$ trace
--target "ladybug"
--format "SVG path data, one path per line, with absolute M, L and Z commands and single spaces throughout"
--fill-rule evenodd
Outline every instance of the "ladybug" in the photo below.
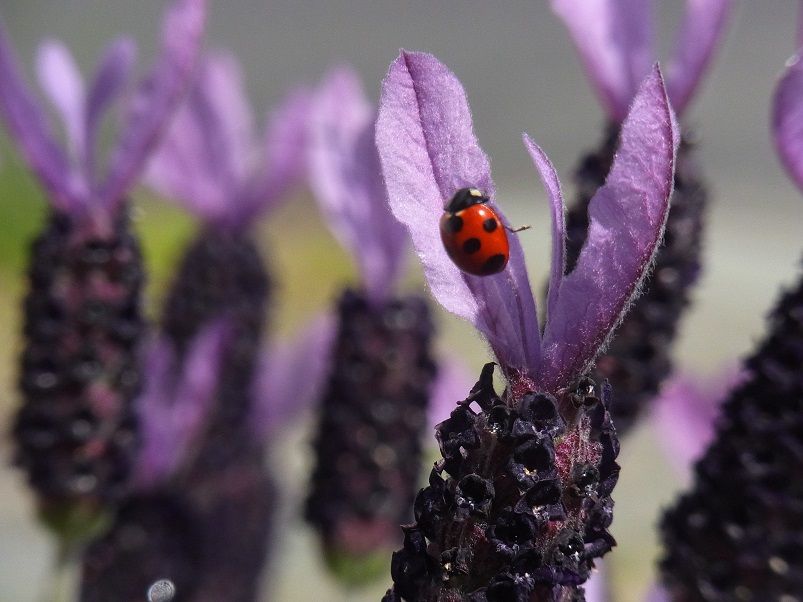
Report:
M 496 213 L 487 203 L 491 200 L 480 191 L 474 188 L 459 189 L 446 206 L 440 221 L 440 231 L 443 244 L 448 255 L 458 268 L 467 273 L 479 276 L 486 276 L 496 274 L 504 270 L 509 259 L 509 243 L 505 227 Z

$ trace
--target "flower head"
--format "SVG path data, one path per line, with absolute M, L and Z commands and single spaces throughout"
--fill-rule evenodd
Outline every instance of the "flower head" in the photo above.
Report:
M 71 212 L 112 211 L 121 204 L 126 194 L 136 182 L 150 153 L 183 95 L 199 53 L 206 13 L 205 0 L 176 0 L 169 6 L 163 22 L 161 48 L 156 63 L 147 76 L 138 83 L 127 107 L 124 120 L 104 170 L 95 155 L 102 118 L 127 87 L 133 71 L 136 48 L 131 40 L 123 38 L 112 43 L 101 59 L 92 82 L 86 86 L 67 48 L 59 42 L 51 41 L 40 46 L 37 61 L 37 72 L 43 89 L 62 118 L 68 144 L 66 149 L 60 146 L 50 127 L 45 111 L 26 85 L 6 33 L 0 25 L 0 112 L 8 130 L 26 160 L 48 193 L 49 199 L 55 209 Z
M 415 497 L 415 524 L 405 526 L 405 546 L 394 554 L 391 569 L 395 585 L 384 600 L 430 600 L 569 599 L 589 577 L 594 561 L 616 544 L 607 530 L 612 519 L 611 492 L 618 478 L 618 441 L 607 410 L 610 387 L 597 395 L 593 381 L 583 377 L 635 295 L 656 251 L 668 212 L 678 134 L 658 67 L 646 78 L 623 125 L 619 152 L 607 181 L 591 202 L 588 240 L 572 273 L 564 275 L 565 234 L 563 201 L 556 172 L 542 150 L 525 135 L 523 139 L 547 191 L 552 207 L 553 249 L 543 337 L 518 238 L 510 239 L 510 259 L 501 274 L 480 277 L 461 272 L 450 260 L 439 238 L 439 220 L 445 204 L 461 188 L 479 188 L 507 226 L 497 206 L 488 161 L 475 139 L 465 92 L 456 77 L 432 55 L 402 51 L 384 80 L 376 137 L 392 212 L 409 230 L 434 297 L 447 309 L 469 320 L 486 337 L 507 379 L 509 387 L 500 397 L 492 387 L 493 364 L 487 364 L 472 391 L 435 430 L 443 458 L 434 465 L 428 486 Z
M 623 120 L 644 76 L 648 73 L 655 58 L 653 0 L 551 0 L 553 11 L 563 20 L 573 39 L 595 90 L 611 119 L 617 123 Z M 732 0 L 687 0 L 685 14 L 681 23 L 673 54 L 667 64 L 667 91 L 673 107 L 678 114 L 682 114 L 696 90 L 711 60 L 718 43 L 723 35 L 732 6 Z
M 218 228 L 243 228 L 258 216 L 276 207 L 288 190 L 303 174 L 305 155 L 304 135 L 310 95 L 303 88 L 293 91 L 266 120 L 266 127 L 261 139 L 255 134 L 254 117 L 246 97 L 241 69 L 236 59 L 228 53 L 214 52 L 204 57 L 186 103 L 181 109 L 149 166 L 147 181 L 159 192 L 180 202 L 203 220 L 205 224 Z
M 478 187 L 486 193 L 498 214 L 488 160 L 475 139 L 465 92 L 456 77 L 430 54 L 403 52 L 392 65 L 385 81 L 377 126 L 377 142 L 392 212 L 409 230 L 433 295 L 445 308 L 470 321 L 484 335 L 507 376 L 524 375 L 542 390 L 555 390 L 585 373 L 621 318 L 649 268 L 662 233 L 667 213 L 678 134 L 657 67 L 645 80 L 623 127 L 619 151 L 608 179 L 591 202 L 589 236 L 572 274 L 564 275 L 564 209 L 559 180 L 545 153 L 525 135 L 524 141 L 547 190 L 552 208 L 553 254 L 545 324 L 540 329 L 519 240 L 512 236 L 509 264 L 501 274 L 485 277 L 471 276 L 460 271 L 447 256 L 438 235 L 438 221 L 446 201 L 461 187 Z

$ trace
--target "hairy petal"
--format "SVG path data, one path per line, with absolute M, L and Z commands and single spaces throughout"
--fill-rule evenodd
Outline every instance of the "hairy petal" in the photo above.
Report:
M 552 9 L 562 20 L 569 31 L 593 86 L 610 117 L 617 122 L 622 121 L 643 77 L 647 74 L 654 59 L 654 25 L 652 0 L 551 0 Z
M 85 109 L 85 132 L 84 149 L 85 155 L 80 159 L 84 162 L 87 177 L 95 179 L 95 163 L 96 139 L 105 110 L 122 94 L 129 80 L 136 60 L 137 50 L 135 42 L 129 38 L 121 38 L 112 42 L 107 48 L 101 58 L 87 94 Z
M 680 115 L 687 106 L 711 60 L 715 50 L 724 33 L 733 4 L 733 0 L 687 0 L 685 14 L 680 27 L 678 39 L 672 58 L 667 66 L 667 91 L 675 111 Z
M 803 191 L 803 62 L 799 53 L 790 60 L 777 87 L 773 98 L 772 113 L 772 130 L 774 143 L 781 162 L 789 175 L 799 188 Z
M 185 457 L 190 447 L 200 433 L 211 408 L 218 382 L 219 368 L 229 330 L 225 321 L 217 321 L 206 327 L 196 336 L 191 344 L 183 366 L 177 367 L 175 353 L 167 338 L 160 338 L 154 341 L 146 359 L 146 388 L 138 402 L 142 439 L 142 446 L 136 468 L 135 482 L 139 488 L 148 488 L 158 484 L 171 476 Z
M 541 380 L 548 387 L 567 383 L 587 371 L 638 292 L 639 287 L 650 267 L 661 238 L 668 213 L 679 133 L 666 94 L 660 70 L 656 65 L 641 87 L 623 125 L 619 148 L 605 185 L 595 194 L 590 203 L 588 236 L 574 270 L 562 280 L 554 312 L 547 319 L 544 338 L 544 357 Z
M 477 277 L 462 273 L 450 260 L 440 240 L 439 221 L 444 206 L 457 190 L 464 187 L 477 187 L 493 200 L 495 194 L 488 159 L 476 141 L 465 91 L 453 73 L 430 54 L 403 51 L 391 65 L 383 85 L 376 135 L 376 139 L 392 212 L 409 230 L 416 250 L 424 266 L 426 278 L 434 296 L 446 309 L 470 321 L 487 339 L 504 368 L 528 371 L 538 364 L 540 357 L 540 340 L 534 300 L 530 288 L 520 243 L 515 235 L 510 237 L 511 256 L 506 269 L 495 276 Z M 501 215 L 493 201 L 489 204 Z
M 19 67 L 19 62 L 6 33 L 4 26 L 0 22 L 0 112 L 10 135 L 18 146 L 22 155 L 49 195 L 51 203 L 60 210 L 75 209 L 81 205 L 86 195 L 86 190 L 81 180 L 71 168 L 66 156 L 56 142 L 47 119 L 46 113 L 27 87 Z
M 386 193 L 374 137 L 375 111 L 366 98 L 355 72 L 348 68 L 342 67 L 331 72 L 320 87 L 311 116 L 309 155 L 309 181 L 328 224 L 342 244 L 350 251 L 358 265 L 363 286 L 369 298 L 378 303 L 386 299 L 398 279 L 403 258 L 405 235 L 404 228 L 391 214 L 386 201 Z
M 565 206 L 558 177 L 553 165 L 541 148 L 525 133 L 523 139 L 529 153 L 538 172 L 550 202 L 552 231 L 552 257 L 547 304 L 547 317 L 555 312 L 555 305 L 565 269 L 566 226 L 565 221 Z
M 156 64 L 150 73 L 139 85 L 122 128 L 118 142 L 112 155 L 107 178 L 99 193 L 99 201 L 109 205 L 119 203 L 130 187 L 134 185 L 152 150 L 181 99 L 190 80 L 197 59 L 199 55 L 206 16 L 206 0 L 174 0 L 166 13 L 162 30 L 162 46 Z
M 262 355 L 253 385 L 255 403 L 251 422 L 256 436 L 261 440 L 285 426 L 299 414 L 319 400 L 323 393 L 322 389 L 329 375 L 330 360 L 337 327 L 333 316 L 324 313 L 312 320 L 304 331 L 288 340 L 275 343 Z
M 61 41 L 51 40 L 43 43 L 38 47 L 36 64 L 39 83 L 62 118 L 69 147 L 74 159 L 79 160 L 83 157 L 85 141 L 85 104 L 86 96 L 83 78 L 68 48 Z

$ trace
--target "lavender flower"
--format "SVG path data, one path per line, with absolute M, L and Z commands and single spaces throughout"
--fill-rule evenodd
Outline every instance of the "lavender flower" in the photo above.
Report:
M 257 405 L 252 395 L 271 280 L 248 229 L 258 217 L 276 206 L 303 173 L 303 124 L 308 102 L 305 92 L 296 92 L 271 116 L 261 143 L 253 135 L 253 122 L 238 63 L 228 54 L 216 53 L 205 56 L 188 98 L 151 163 L 148 179 L 155 188 L 185 205 L 201 219 L 203 225 L 181 261 L 163 310 L 162 331 L 175 352 L 176 367 L 192 362 L 191 343 L 222 316 L 229 332 L 221 352 L 221 364 L 189 409 L 194 419 L 171 439 L 183 443 L 181 462 L 161 468 L 166 439 L 152 430 L 164 427 L 164 414 L 178 409 L 179 399 L 167 399 L 168 408 L 158 411 L 159 398 L 147 407 L 149 434 L 158 443 L 142 465 L 143 478 L 155 470 L 160 482 L 141 496 L 132 499 L 109 535 L 91 549 L 85 560 L 83 601 L 109 599 L 122 578 L 131 591 L 143 591 L 158 575 L 173 578 L 182 596 L 195 601 L 255 600 L 268 551 L 269 532 L 276 497 L 273 482 L 263 465 L 265 442 L 249 424 Z M 138 564 L 139 570 L 126 570 L 122 563 L 144 556 L 166 536 L 148 529 L 148 524 L 170 525 L 163 512 L 182 507 L 186 515 L 175 525 L 174 542 L 182 541 L 164 552 L 165 565 L 182 567 L 184 572 L 155 574 L 150 563 Z M 126 534 L 134 529 L 145 534 L 126 548 Z M 181 587 L 191 577 L 191 588 Z
M 391 563 L 394 587 L 385 600 L 582 600 L 582 584 L 588 577 L 594 562 L 615 544 L 607 530 L 612 518 L 611 492 L 618 476 L 618 441 L 607 411 L 609 387 L 597 394 L 593 382 L 585 376 L 643 281 L 661 237 L 668 209 L 678 134 L 657 66 L 645 80 L 622 127 L 620 148 L 607 181 L 590 203 L 589 236 L 573 272 L 564 276 L 563 202 L 557 175 L 545 154 L 525 134 L 524 141 L 550 197 L 553 219 L 553 251 L 546 321 L 541 332 L 518 238 L 512 236 L 508 267 L 497 276 L 479 277 L 463 274 L 448 258 L 439 238 L 438 222 L 445 202 L 461 187 L 479 187 L 494 203 L 495 191 L 487 159 L 475 140 L 466 94 L 456 77 L 431 55 L 401 51 L 384 81 L 376 138 L 392 212 L 409 229 L 433 295 L 447 309 L 470 321 L 486 337 L 508 384 L 501 397 L 491 383 L 494 364 L 487 364 L 471 393 L 436 430 L 443 457 L 431 472 L 429 486 L 420 492 L 415 501 L 415 523 L 404 527 L 406 541 Z
M 660 525 L 665 549 L 660 565 L 664 587 L 673 600 L 712 600 L 727 599 L 750 600 L 795 600 L 803 589 L 803 543 L 799 534 L 803 519 L 803 489 L 801 485 L 803 434 L 803 381 L 800 374 L 803 363 L 803 278 L 790 290 L 782 294 L 770 315 L 768 335 L 744 364 L 746 379 L 724 401 L 713 440 L 695 467 L 693 484 L 665 514 Z M 798 56 L 787 67 L 775 93 L 772 118 L 774 140 L 782 162 L 798 186 L 802 186 L 803 160 L 799 135 L 803 126 L 803 68 Z
M 141 381 L 136 355 L 144 324 L 140 312 L 140 294 L 143 278 L 138 242 L 129 229 L 125 198 L 182 95 L 198 53 L 205 17 L 204 0 L 177 0 L 170 5 L 163 23 L 162 47 L 152 72 L 138 84 L 104 172 L 95 156 L 101 117 L 120 96 L 131 75 L 135 54 L 134 42 L 124 38 L 110 44 L 87 89 L 67 48 L 55 41 L 41 45 L 36 66 L 42 87 L 63 119 L 68 144 L 66 152 L 57 143 L 43 109 L 24 82 L 8 38 L 0 27 L 0 113 L 14 141 L 46 192 L 52 210 L 49 225 L 35 242 L 29 275 L 31 288 L 25 302 L 25 332 L 27 339 L 20 382 L 25 401 L 15 421 L 16 458 L 38 495 L 43 519 L 66 536 L 71 522 L 83 516 L 76 528 L 89 530 L 109 501 L 118 500 L 127 487 L 137 440 L 135 419 L 131 404 Z
M 364 583 L 385 570 L 386 552 L 399 543 L 398 524 L 412 518 L 409 514 L 421 466 L 421 443 L 437 370 L 431 348 L 433 329 L 429 308 L 420 296 L 398 297 L 395 292 L 400 278 L 405 245 L 404 229 L 389 212 L 374 138 L 375 110 L 366 99 L 355 73 L 345 67 L 332 71 L 318 89 L 311 115 L 309 165 L 310 183 L 328 224 L 359 266 L 360 288 L 346 289 L 338 302 L 336 335 L 329 350 L 328 379 L 322 393 L 320 420 L 314 442 L 316 462 L 306 507 L 306 519 L 319 531 L 328 564 L 342 580 Z
M 620 434 L 626 432 L 672 370 L 671 349 L 683 311 L 689 305 L 691 288 L 699 276 L 704 212 L 708 194 L 696 158 L 694 133 L 686 129 L 681 140 L 675 175 L 675 188 L 663 246 L 658 255 L 653 276 L 642 296 L 622 324 L 616 339 L 595 367 L 598 377 L 610 379 L 617 393 L 611 412 Z M 573 269 L 586 238 L 588 205 L 595 192 L 604 182 L 613 161 L 620 125 L 643 77 L 649 70 L 655 54 L 653 3 L 648 0 L 552 0 L 553 9 L 566 25 L 577 47 L 593 87 L 608 115 L 609 122 L 600 147 L 582 158 L 576 173 L 577 197 L 567 216 L 567 270 Z M 667 92 L 675 110 L 682 116 L 702 79 L 724 32 L 732 6 L 732 0 L 695 0 L 687 2 L 675 49 L 667 68 Z
M 163 336 L 151 342 L 144 365 L 145 385 L 135 404 L 140 425 L 142 443 L 135 466 L 135 476 L 132 491 L 121 503 L 110 531 L 89 545 L 84 554 L 81 600 L 85 602 L 116 600 L 123 602 L 141 602 L 143 589 L 167 573 L 178 587 L 184 599 L 191 599 L 201 571 L 200 547 L 202 539 L 190 500 L 182 492 L 164 487 L 180 467 L 197 440 L 212 402 L 228 332 L 226 322 L 216 322 L 205 329 L 191 342 L 183 366 L 177 366 L 175 349 Z

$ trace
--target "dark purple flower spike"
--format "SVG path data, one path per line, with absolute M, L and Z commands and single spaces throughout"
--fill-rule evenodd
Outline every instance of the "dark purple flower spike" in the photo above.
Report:
M 95 77 L 86 89 L 67 49 L 54 41 L 41 46 L 37 63 L 39 80 L 63 119 L 68 145 L 64 151 L 52 134 L 46 113 L 24 83 L 14 51 L 0 26 L 0 114 L 10 134 L 44 188 L 52 209 L 50 224 L 34 244 L 30 272 L 31 290 L 26 299 L 26 343 L 20 383 L 25 399 L 15 422 L 16 456 L 39 495 L 44 519 L 66 537 L 72 520 L 86 530 L 126 490 L 137 440 L 132 401 L 139 388 L 140 375 L 137 353 L 143 327 L 139 301 L 143 275 L 138 244 L 129 227 L 124 198 L 135 183 L 155 142 L 182 96 L 200 49 L 206 10 L 204 0 L 178 0 L 169 6 L 163 23 L 162 46 L 154 68 L 136 88 L 104 172 L 95 156 L 100 119 L 122 92 L 132 70 L 135 48 L 126 38 L 113 43 L 102 58 Z
M 416 296 L 400 297 L 397 291 L 407 244 L 405 232 L 389 211 L 375 141 L 376 110 L 366 98 L 356 74 L 344 66 L 331 71 L 318 88 L 310 114 L 309 182 L 328 225 L 354 258 L 359 274 L 359 288 L 345 290 L 340 297 L 326 370 L 326 380 L 318 394 L 321 404 L 319 424 L 314 443 L 316 460 L 305 516 L 320 534 L 326 559 L 336 576 L 347 583 L 361 583 L 377 578 L 386 568 L 387 551 L 400 543 L 398 523 L 407 521 L 421 467 L 422 441 L 437 370 L 430 345 L 434 330 L 428 305 Z
M 405 527 L 405 544 L 392 560 L 393 587 L 386 600 L 556 600 L 573 592 L 588 578 L 595 559 L 615 544 L 607 529 L 613 514 L 610 494 L 618 475 L 618 443 L 606 407 L 610 393 L 604 386 L 599 398 L 586 374 L 637 292 L 660 240 L 668 209 L 678 134 L 657 66 L 644 81 L 623 127 L 618 155 L 608 180 L 591 202 L 589 238 L 572 273 L 563 275 L 563 207 L 557 175 L 543 152 L 525 135 L 525 141 L 553 205 L 553 263 L 543 341 L 518 239 L 512 237 L 510 262 L 501 274 L 485 277 L 469 276 L 453 266 L 440 242 L 438 223 L 444 205 L 459 188 L 478 187 L 496 201 L 487 159 L 477 143 L 464 90 L 454 75 L 431 55 L 402 51 L 385 78 L 377 126 L 377 142 L 392 211 L 409 230 L 434 295 L 446 308 L 471 321 L 488 340 L 509 385 L 500 398 L 492 387 L 493 364 L 488 364 L 470 394 L 435 431 L 443 455 L 430 476 L 430 484 L 415 499 L 415 523 Z
M 793 600 L 803 591 L 803 540 L 799 532 L 803 519 L 803 486 L 799 475 L 803 474 L 803 393 L 803 278 L 782 295 L 769 317 L 768 334 L 744 363 L 745 381 L 724 399 L 712 442 L 695 466 L 692 486 L 665 513 L 660 526 L 665 550 L 660 566 L 663 584 L 672 600 L 702 599 Z M 800 86 L 800 68 L 797 62 L 790 63 L 781 79 L 774 98 L 773 133 L 782 162 L 800 187 L 801 158 L 795 138 L 803 111 L 803 90 Z
M 703 220 L 707 194 L 696 160 L 694 135 L 686 130 L 680 145 L 675 176 L 675 188 L 663 246 L 658 255 L 652 279 L 622 325 L 615 340 L 596 366 L 595 377 L 609 379 L 618 393 L 611 413 L 620 435 L 626 432 L 672 370 L 671 352 L 680 319 L 690 302 L 690 292 L 700 273 Z M 610 122 L 600 147 L 583 158 L 575 175 L 577 197 L 567 216 L 567 271 L 573 269 L 586 238 L 588 227 L 588 203 L 599 187 L 603 184 L 612 164 L 621 121 L 634 97 L 641 77 L 647 73 L 655 52 L 652 1 L 628 0 L 552 0 L 553 9 L 563 20 L 575 41 L 590 78 L 608 114 Z M 687 106 L 723 36 L 733 4 L 731 0 L 693 0 L 688 2 L 675 49 L 667 68 L 667 92 L 674 108 L 680 115 Z

